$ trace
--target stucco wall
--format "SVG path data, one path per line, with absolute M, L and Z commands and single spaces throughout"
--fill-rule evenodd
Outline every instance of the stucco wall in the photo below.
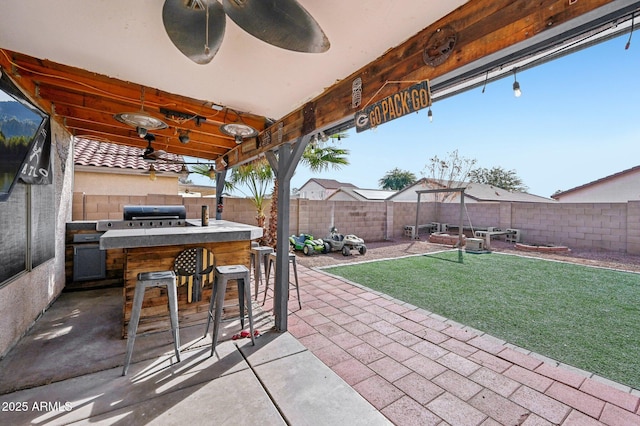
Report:
M 58 296 L 64 287 L 65 281 L 65 224 L 71 219 L 71 195 L 73 180 L 72 176 L 73 166 L 70 151 L 71 137 L 53 121 L 51 125 L 52 135 L 52 166 L 54 173 L 55 197 L 56 202 L 55 235 L 55 257 L 47 261 L 30 271 L 19 276 L 0 288 L 0 316 L 4 324 L 0 328 L 0 358 L 6 354 L 29 329 L 41 314 Z
M 640 170 L 636 170 L 619 176 L 613 176 L 605 179 L 599 183 L 587 186 L 568 193 L 557 198 L 561 203 L 573 203 L 584 202 L 588 203 L 599 202 L 626 202 L 629 200 L 640 200 Z
M 159 194 L 172 195 L 178 193 L 178 175 L 175 173 L 158 173 L 155 181 L 151 181 L 141 170 L 134 173 L 120 174 L 113 173 L 113 169 L 109 169 L 112 173 L 107 173 L 89 172 L 76 170 L 74 186 L 74 192 L 90 194 L 140 196 L 144 196 L 148 194 Z

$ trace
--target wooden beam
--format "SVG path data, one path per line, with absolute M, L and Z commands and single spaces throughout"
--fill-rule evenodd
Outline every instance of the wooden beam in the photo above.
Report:
M 400 45 L 388 51 L 382 56 L 329 88 L 309 103 L 313 106 L 315 124 L 309 129 L 309 117 L 305 117 L 305 107 L 301 107 L 281 119 L 260 134 L 258 147 L 254 148 L 248 141 L 230 153 L 229 158 L 237 158 L 237 162 L 230 162 L 229 166 L 246 162 L 256 156 L 302 136 L 304 125 L 307 132 L 353 117 L 358 108 L 352 108 L 352 83 L 357 77 L 362 79 L 362 105 L 380 99 L 417 81 L 434 79 L 495 53 L 529 39 L 534 36 L 612 2 L 612 0 L 571 1 L 563 0 L 542 0 L 535 2 L 524 0 L 478 0 L 468 2 L 451 13 L 418 33 Z M 456 35 L 456 42 L 449 57 L 437 66 L 426 65 L 422 55 L 435 33 L 449 27 Z M 407 83 L 384 85 L 394 81 Z
M 5 51 L 17 65 L 21 74 L 38 84 L 53 86 L 62 89 L 89 94 L 127 104 L 130 109 L 135 110 L 140 108 L 143 94 L 145 105 L 157 109 L 161 107 L 168 109 L 205 117 L 209 121 L 218 125 L 239 120 L 259 130 L 265 129 L 265 118 L 257 115 L 230 109 L 218 111 L 211 108 L 213 101 L 199 100 L 120 80 L 81 69 L 60 64 L 46 60 L 41 60 L 10 51 Z

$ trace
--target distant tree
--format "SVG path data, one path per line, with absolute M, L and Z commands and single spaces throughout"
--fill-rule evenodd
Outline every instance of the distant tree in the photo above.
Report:
M 490 169 L 484 168 L 473 169 L 469 174 L 470 181 L 473 182 L 490 185 L 513 192 L 525 192 L 529 189 L 517 175 L 516 170 L 506 170 L 498 166 Z
M 397 167 L 389 171 L 380 179 L 379 179 L 378 183 L 382 189 L 391 190 L 401 190 L 414 183 L 417 179 L 415 174 L 409 171 L 402 170 Z
M 425 167 L 423 174 L 436 181 L 445 188 L 458 188 L 463 186 L 477 160 L 465 158 L 459 155 L 458 150 L 448 153 L 446 158 L 440 159 L 437 155 L 429 159 L 429 163 Z M 434 196 L 437 201 L 444 201 L 454 196 L 454 193 L 441 193 Z

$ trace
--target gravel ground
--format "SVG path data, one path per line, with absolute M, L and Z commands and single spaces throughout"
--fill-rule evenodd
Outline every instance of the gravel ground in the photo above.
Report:
M 298 263 L 307 267 L 319 267 L 334 266 L 357 262 L 400 257 L 450 249 L 450 246 L 430 243 L 422 240 L 397 239 L 379 242 L 366 242 L 367 250 L 365 256 L 353 251 L 351 256 L 345 257 L 339 252 L 307 256 L 300 252 L 296 252 Z M 614 252 L 573 249 L 569 252 L 558 254 L 524 252 L 514 248 L 514 244 L 498 240 L 492 240 L 491 245 L 493 252 L 509 253 L 532 257 L 558 260 L 587 265 L 623 270 L 640 273 L 640 256 Z

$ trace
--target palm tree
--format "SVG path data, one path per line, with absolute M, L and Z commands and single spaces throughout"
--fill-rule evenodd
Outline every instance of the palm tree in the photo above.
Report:
M 264 205 L 267 191 L 274 180 L 273 172 L 266 158 L 263 157 L 250 163 L 244 164 L 232 169 L 232 173 L 229 182 L 232 187 L 238 189 L 242 192 L 241 186 L 245 186 L 249 193 L 248 197 L 252 202 L 257 212 L 256 220 L 258 225 L 264 229 L 265 221 Z
M 233 168 L 231 176 L 225 184 L 227 190 L 238 189 L 242 186 L 246 186 L 249 192 L 249 197 L 254 205 L 257 213 L 256 218 L 258 225 L 264 229 L 263 243 L 275 247 L 276 243 L 277 215 L 277 197 L 278 183 L 267 160 L 263 157 L 256 161 Z M 332 168 L 336 169 L 349 164 L 347 157 L 350 151 L 333 146 L 320 146 L 315 143 L 310 143 L 305 149 L 300 162 L 310 168 L 311 172 L 318 173 Z M 269 225 L 268 229 L 265 229 L 264 203 L 266 198 L 266 192 L 271 183 L 274 183 L 272 192 Z M 204 164 L 198 164 L 191 167 L 191 172 L 209 177 L 211 179 L 208 166 Z M 345 139 L 348 134 L 339 133 L 331 136 L 331 141 Z
M 225 190 L 229 190 L 237 189 L 245 194 L 251 201 L 256 209 L 256 220 L 258 225 L 264 229 L 266 216 L 264 210 L 264 205 L 267 191 L 274 179 L 272 170 L 267 161 L 266 158 L 262 157 L 256 161 L 242 165 L 232 169 L 230 177 L 225 183 Z M 190 172 L 206 176 L 212 180 L 216 177 L 211 174 L 209 166 L 205 164 L 197 164 L 190 167 Z M 247 188 L 248 194 L 243 191 L 243 188 Z
M 347 157 L 350 151 L 332 146 L 326 146 L 320 147 L 314 144 L 309 144 L 306 148 L 301 158 L 300 162 L 308 167 L 312 172 L 317 173 L 328 170 L 331 168 L 336 169 L 349 164 Z M 271 199 L 271 204 L 269 221 L 269 225 L 263 241 L 268 245 L 275 248 L 276 244 L 277 216 L 277 203 L 278 181 L 277 178 L 274 183 Z M 331 137 L 339 139 L 347 136 L 342 134 Z

